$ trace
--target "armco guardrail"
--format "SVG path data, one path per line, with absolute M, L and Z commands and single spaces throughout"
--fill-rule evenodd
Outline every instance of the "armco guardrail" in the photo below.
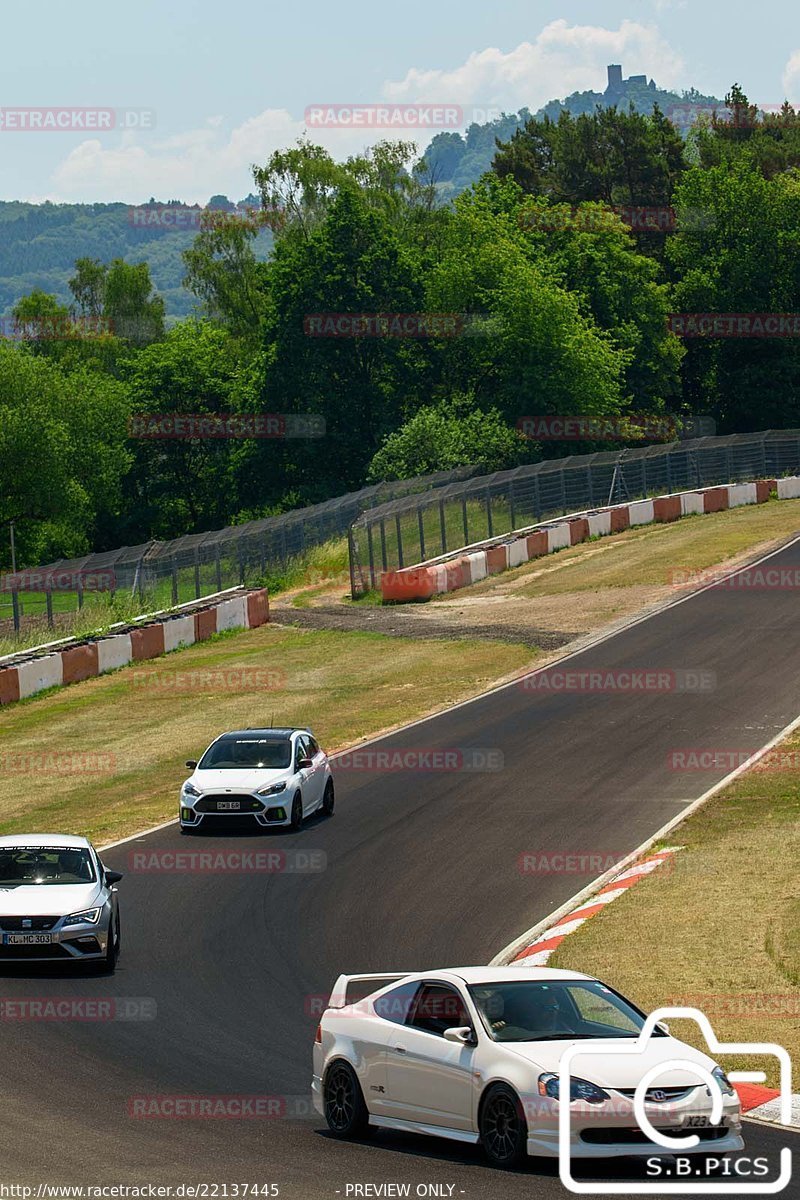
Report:
M 381 578 L 381 590 L 384 601 L 426 600 L 434 595 L 456 590 L 531 560 L 585 541 L 593 537 L 611 535 L 639 525 L 680 520 L 684 516 L 718 512 L 743 505 L 765 503 L 774 492 L 779 499 L 800 498 L 800 475 L 725 485 L 666 495 L 600 509 L 571 514 L 563 520 L 526 528 L 504 538 L 464 548 L 454 554 L 401 570 L 384 573 Z
M 428 561 L 474 543 L 485 541 L 569 513 L 663 494 L 759 478 L 773 478 L 800 473 L 800 430 L 780 430 L 723 437 L 705 438 L 551 460 L 495 474 L 452 483 L 425 495 L 405 496 L 371 509 L 356 519 L 350 532 L 351 576 L 354 595 L 378 588 L 381 574 Z
M 213 604 L 201 606 L 192 603 L 190 612 L 179 611 L 148 617 L 141 623 L 133 623 L 105 636 L 82 639 L 70 639 L 4 658 L 0 663 L 0 705 L 13 703 L 47 689 L 78 682 L 136 662 L 158 657 L 173 650 L 189 646 L 224 630 L 259 627 L 269 621 L 269 603 L 266 589 L 256 589 L 219 597 Z

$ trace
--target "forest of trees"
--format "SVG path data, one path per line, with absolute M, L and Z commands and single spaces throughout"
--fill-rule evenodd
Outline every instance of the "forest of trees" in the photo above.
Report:
M 20 564 L 222 526 L 325 499 L 382 478 L 400 478 L 467 463 L 491 470 L 553 454 L 586 452 L 595 444 L 538 445 L 517 434 L 519 419 L 530 414 L 712 416 L 721 432 L 800 425 L 800 361 L 797 338 L 680 338 L 669 330 L 672 313 L 798 313 L 800 307 L 800 119 L 791 108 L 764 117 L 736 85 L 726 99 L 725 117 L 702 121 L 685 140 L 655 105 L 650 114 L 614 109 L 529 119 L 496 146 L 491 170 L 446 204 L 410 144 L 382 143 L 342 164 L 308 141 L 280 152 L 253 173 L 258 213 L 232 213 L 217 203 L 182 250 L 182 272 L 200 314 L 169 324 L 164 300 L 148 266 L 93 246 L 68 271 L 66 297 L 34 286 L 13 306 L 14 335 L 0 339 L 0 524 L 15 520 Z M 325 419 L 326 435 L 313 438 L 143 438 L 130 435 L 134 414 L 311 414 Z M 672 213 L 675 219 L 658 229 L 631 227 L 631 206 Z M 381 327 L 374 314 L 404 314 L 399 329 Z

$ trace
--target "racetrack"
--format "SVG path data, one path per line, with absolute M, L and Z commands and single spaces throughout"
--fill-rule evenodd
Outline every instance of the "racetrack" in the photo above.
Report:
M 52 970 L 3 972 L 2 997 L 142 997 L 156 1003 L 154 1020 L 75 1023 L 16 1021 L 3 1023 L 3 1085 L 0 1101 L 0 1181 L 10 1183 L 277 1183 L 282 1197 L 333 1197 L 354 1183 L 453 1183 L 455 1196 L 562 1196 L 555 1165 L 509 1177 L 485 1168 L 478 1150 L 402 1135 L 381 1135 L 368 1145 L 345 1145 L 329 1140 L 318 1119 L 297 1117 L 297 1104 L 307 1102 L 316 1007 L 340 971 L 389 970 L 483 962 L 589 881 L 573 874 L 525 875 L 517 867 L 521 852 L 623 855 L 632 850 L 725 774 L 727 769 L 686 774 L 669 769 L 668 752 L 687 747 L 758 749 L 800 713 L 796 589 L 736 589 L 710 588 L 584 651 L 568 663 L 573 670 L 711 672 L 712 691 L 562 692 L 509 686 L 382 740 L 377 749 L 489 751 L 502 755 L 502 771 L 339 772 L 334 820 L 311 820 L 298 835 L 181 837 L 174 826 L 106 853 L 107 865 L 129 872 L 121 885 L 124 950 L 113 979 L 70 977 Z M 129 871 L 129 854 L 139 850 L 320 850 L 327 856 L 327 869 L 317 873 L 138 873 Z M 280 1115 L 268 1120 L 134 1119 L 127 1114 L 131 1097 L 175 1095 L 268 1095 L 282 1098 Z M 784 1139 L 751 1125 L 747 1148 L 753 1153 L 774 1152 Z M 771 557 L 770 567 L 800 568 L 800 541 Z

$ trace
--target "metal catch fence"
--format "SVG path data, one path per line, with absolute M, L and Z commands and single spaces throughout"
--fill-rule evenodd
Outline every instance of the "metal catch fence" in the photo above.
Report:
M 353 596 L 378 587 L 382 571 L 404 568 L 566 513 L 690 488 L 800 472 L 800 430 L 774 430 L 755 433 L 704 438 L 555 459 L 453 483 L 426 494 L 408 495 L 371 508 L 356 518 L 350 532 L 350 570 Z

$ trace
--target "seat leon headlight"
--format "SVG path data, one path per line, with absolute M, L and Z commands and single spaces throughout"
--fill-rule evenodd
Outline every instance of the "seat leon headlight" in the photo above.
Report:
M 257 794 L 261 796 L 269 796 L 278 794 L 284 791 L 287 785 L 285 781 L 270 785 L 258 790 Z
M 102 907 L 88 909 L 68 916 L 64 920 L 64 927 L 89 923 L 90 924 L 96 924 L 99 920 L 102 911 Z

